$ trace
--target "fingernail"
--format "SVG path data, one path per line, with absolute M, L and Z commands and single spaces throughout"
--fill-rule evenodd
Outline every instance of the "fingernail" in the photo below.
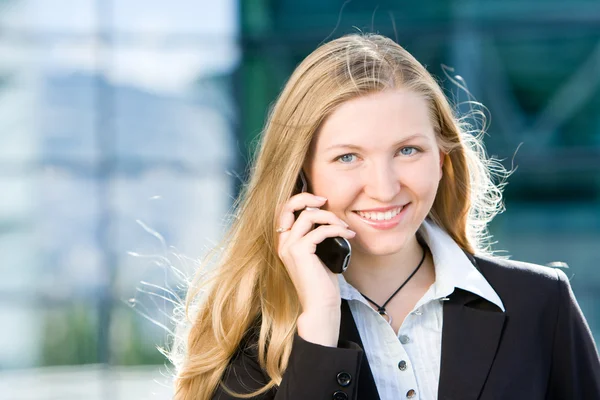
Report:
M 354 235 L 356 235 L 356 232 L 349 229 L 347 230 Z
M 340 220 L 346 227 L 350 227 L 349 226 L 345 221 L 341 220 Z
M 325 201 L 327 200 L 327 198 L 320 196 L 315 196 L 318 200 Z

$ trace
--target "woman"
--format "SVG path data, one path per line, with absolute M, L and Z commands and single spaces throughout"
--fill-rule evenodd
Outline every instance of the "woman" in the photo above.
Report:
M 479 140 L 457 119 L 437 82 L 409 53 L 389 39 L 376 35 L 349 35 L 323 45 L 305 59 L 290 78 L 269 117 L 249 183 L 243 195 L 210 283 L 189 293 L 187 302 L 195 308 L 183 345 L 184 358 L 177 375 L 175 399 L 403 399 L 600 399 L 600 365 L 595 345 L 563 271 L 492 257 L 486 247 L 486 225 L 501 208 L 500 187 L 493 185 L 492 172 L 503 172 L 500 165 L 486 159 Z M 348 239 L 352 248 L 350 265 L 343 274 L 333 274 L 315 254 L 316 245 L 331 236 Z M 310 184 L 306 193 L 297 193 L 296 182 L 303 173 Z

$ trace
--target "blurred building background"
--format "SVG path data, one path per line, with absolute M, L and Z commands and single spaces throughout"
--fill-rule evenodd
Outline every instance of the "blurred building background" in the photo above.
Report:
M 566 272 L 597 340 L 600 344 L 600 25 L 600 2 L 583 0 L 429 1 L 253 0 L 171 0 L 0 0 L 0 391 L 2 399 L 149 399 L 170 397 L 170 369 L 156 347 L 167 343 L 171 302 L 181 295 L 179 272 L 190 273 L 201 256 L 219 239 L 253 144 L 271 104 L 296 64 L 321 42 L 351 32 L 378 32 L 396 39 L 442 81 L 449 96 L 460 102 L 468 99 L 443 73 L 443 64 L 465 79 L 472 95 L 488 107 L 492 120 L 486 137 L 487 151 L 515 169 L 505 192 L 507 209 L 491 226 L 499 249 L 513 258 L 543 264 L 558 261 L 569 263 Z

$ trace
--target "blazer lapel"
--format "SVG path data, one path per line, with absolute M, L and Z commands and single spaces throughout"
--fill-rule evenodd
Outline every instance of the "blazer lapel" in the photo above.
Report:
M 444 301 L 443 312 L 442 347 L 440 377 L 438 392 L 439 400 L 450 399 L 477 400 L 481 392 L 496 354 L 506 317 L 504 313 L 494 305 L 476 295 L 457 288 L 448 301 Z
M 353 342 L 359 345 L 363 350 L 363 358 L 361 363 L 358 381 L 358 393 L 357 398 L 361 400 L 378 400 L 380 399 L 374 379 L 369 365 L 364 347 L 347 300 L 342 299 L 341 310 L 340 341 L 344 340 Z

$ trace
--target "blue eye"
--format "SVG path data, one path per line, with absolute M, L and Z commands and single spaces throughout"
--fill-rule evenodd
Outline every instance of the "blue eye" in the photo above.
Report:
M 418 151 L 417 148 L 408 146 L 410 147 L 403 147 L 400 151 L 401 154 L 407 156 L 409 156 L 415 154 L 413 153 Z M 409 152 L 405 151 L 408 150 L 409 150 Z
M 351 163 L 356 157 L 356 155 L 352 154 L 345 154 L 338 157 L 337 156 L 337 160 L 341 161 L 343 163 Z

